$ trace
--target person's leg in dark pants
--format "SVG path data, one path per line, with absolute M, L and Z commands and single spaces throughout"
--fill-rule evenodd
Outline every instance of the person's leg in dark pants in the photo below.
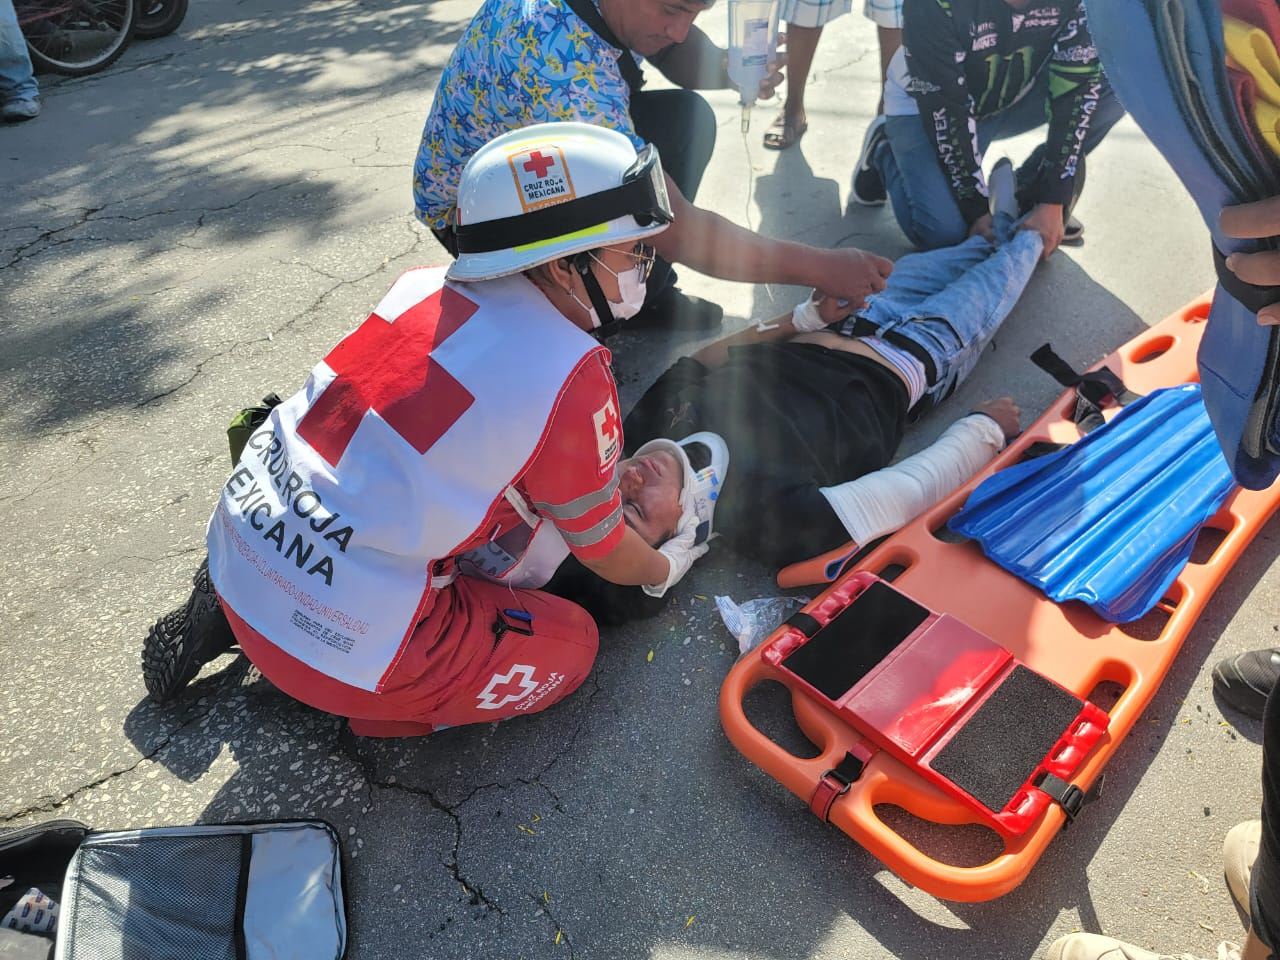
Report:
M 633 123 L 639 136 L 656 147 L 660 154 L 664 171 L 672 178 L 685 198 L 693 202 L 715 145 L 716 125 L 714 112 L 705 99 L 693 91 L 679 89 L 633 93 L 630 110 Z
M 715 145 L 716 127 L 714 111 L 702 97 L 693 91 L 679 89 L 633 93 L 630 110 L 637 134 L 658 149 L 663 168 L 686 199 L 693 202 Z M 680 293 L 675 287 L 675 272 L 670 263 L 659 256 L 648 279 L 645 309 L 627 325 L 633 327 L 653 325 L 674 329 L 711 329 L 719 326 L 724 314 L 718 305 Z
M 1259 852 L 1253 870 L 1249 896 L 1250 906 L 1251 931 L 1263 944 L 1273 945 L 1280 941 L 1280 881 L 1280 697 L 1273 688 L 1264 711 L 1263 734 L 1261 833 Z

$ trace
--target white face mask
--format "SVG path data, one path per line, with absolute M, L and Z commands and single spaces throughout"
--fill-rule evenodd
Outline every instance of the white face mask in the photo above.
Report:
M 640 280 L 639 271 L 635 269 L 629 269 L 620 274 L 614 271 L 593 255 L 592 257 L 601 268 L 614 275 L 618 282 L 619 292 L 622 298 L 622 302 L 607 301 L 614 319 L 621 320 L 633 317 L 642 309 L 646 294 L 646 285 Z M 601 327 L 602 323 L 594 307 L 585 303 L 575 294 L 570 293 L 574 300 L 588 312 L 593 329 Z

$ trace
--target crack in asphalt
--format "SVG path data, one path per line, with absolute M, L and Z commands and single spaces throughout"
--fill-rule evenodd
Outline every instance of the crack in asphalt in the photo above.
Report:
M 444 802 L 429 788 L 398 782 L 394 776 L 379 777 L 377 763 L 346 724 L 342 724 L 335 737 L 334 750 L 356 767 L 365 783 L 365 805 L 359 816 L 366 816 L 375 804 L 375 788 L 425 799 L 431 807 L 445 815 L 453 823 L 454 843 L 448 859 L 442 864 L 468 897 L 471 906 L 482 906 L 488 912 L 506 918 L 509 913 L 498 900 L 486 893 L 483 883 L 465 873 L 460 864 L 466 834 L 462 809 L 481 793 L 494 790 L 504 791 L 514 784 L 535 787 L 545 792 L 557 812 L 565 812 L 558 793 L 541 779 L 576 748 L 591 710 L 585 709 L 560 749 L 531 777 L 517 777 L 508 783 L 498 782 L 479 785 L 454 805 Z M 48 798 L 11 814 L 0 816 L 0 827 L 37 814 L 48 814 L 58 811 L 90 791 L 137 770 L 146 762 L 154 760 L 171 747 L 184 733 L 208 718 L 220 706 L 220 697 L 208 698 L 208 704 L 203 710 L 191 705 L 189 714 L 135 761 L 76 788 L 57 799 Z M 530 894 L 554 929 L 558 946 L 562 940 L 570 958 L 576 957 L 572 938 L 545 894 Z M 579 691 L 590 704 L 603 689 L 593 674 Z M 181 551 L 175 557 L 192 551 Z
M 572 938 L 565 930 L 558 917 L 551 907 L 551 902 L 544 891 L 541 897 L 535 894 L 530 894 L 534 902 L 539 904 L 539 908 L 548 918 L 555 927 L 557 936 L 556 945 L 559 945 L 559 938 L 563 937 L 564 943 L 568 950 L 568 954 L 571 959 L 575 956 Z
M 95 780 L 79 786 L 57 799 L 51 798 L 36 802 L 17 812 L 0 816 L 0 826 L 32 815 L 54 812 L 73 802 L 84 794 L 120 777 L 135 771 L 144 763 L 153 759 L 169 747 L 178 736 L 189 727 L 204 720 L 217 706 L 217 700 L 212 698 L 210 704 L 204 711 L 195 711 L 165 735 L 159 743 L 128 766 L 108 772 Z
M 66 430 L 49 436 L 70 440 L 74 445 L 87 448 L 77 453 L 74 461 L 57 470 L 57 477 L 60 482 L 72 481 L 85 472 L 92 463 L 97 451 L 93 447 L 94 437 L 77 437 L 76 434 L 83 431 Z M 49 477 L 44 477 L 28 489 L 10 496 L 0 496 L 0 506 L 20 505 L 35 495 L 49 490 Z
M 95 223 L 106 223 L 112 221 L 135 223 L 159 216 L 171 216 L 185 214 L 197 214 L 196 225 L 188 237 L 193 237 L 204 224 L 205 218 L 210 214 L 231 210 L 262 195 L 303 182 L 305 178 L 299 177 L 294 180 L 261 188 L 224 205 L 215 207 L 172 207 L 135 216 L 115 214 L 99 217 L 94 217 L 109 207 L 83 208 L 80 217 L 72 223 L 42 232 L 33 239 L 15 248 L 12 256 L 0 269 L 9 268 L 21 262 L 35 259 L 48 250 L 67 243 L 94 242 L 114 242 L 108 239 L 93 237 L 72 237 L 53 241 L 61 234 L 84 226 L 91 221 Z M 146 195 L 122 198 L 108 205 L 114 207 L 135 202 Z M 38 250 L 27 252 L 38 246 Z
M 453 878 L 469 896 L 472 905 L 482 905 L 489 911 L 506 917 L 506 912 L 501 906 L 486 895 L 482 886 L 462 874 L 459 863 L 459 855 L 463 841 L 463 826 L 461 817 L 456 811 L 440 800 L 429 789 L 397 782 L 394 778 L 378 779 L 376 761 L 367 755 L 348 726 L 344 726 L 338 736 L 337 749 L 361 770 L 371 794 L 374 787 L 401 792 L 424 798 L 432 808 L 444 814 L 452 821 L 454 828 L 454 844 L 450 862 L 444 864 Z
M 63 226 L 41 232 L 33 239 L 16 247 L 12 256 L 0 269 L 7 269 L 28 258 L 26 251 L 43 242 L 48 242 L 47 246 L 40 247 L 42 251 L 50 246 L 54 246 L 69 242 L 75 242 L 75 238 L 70 238 L 53 242 L 53 238 L 57 237 L 64 232 L 84 226 L 93 215 L 104 208 L 82 208 L 80 215 L 76 220 Z M 37 254 L 32 254 L 30 258 L 34 258 Z
M 340 731 L 335 745 L 338 751 L 358 767 L 369 789 L 369 806 L 373 803 L 373 788 L 399 792 L 423 798 L 435 809 L 449 818 L 454 826 L 454 843 L 451 858 L 444 865 L 469 897 L 472 906 L 484 906 L 487 911 L 506 917 L 508 913 L 501 904 L 487 894 L 483 885 L 462 872 L 460 862 L 465 836 L 462 809 L 480 794 L 493 790 L 504 791 L 514 784 L 535 787 L 545 792 L 552 802 L 553 810 L 563 813 L 564 809 L 558 794 L 541 779 L 574 749 L 581 735 L 590 711 L 585 710 L 564 744 L 533 778 L 517 777 L 508 783 L 499 782 L 478 785 L 453 805 L 445 803 L 429 788 L 399 782 L 394 776 L 380 777 L 377 768 L 377 761 L 364 749 L 360 740 L 344 725 Z M 545 901 L 541 907 L 565 941 L 570 957 L 574 956 L 571 938 Z M 589 703 L 600 693 L 601 687 L 595 677 L 590 676 L 591 690 L 580 688 L 578 693 L 584 695 Z
M 333 281 L 329 287 L 318 294 L 313 301 L 275 328 L 260 336 L 245 340 L 234 340 L 196 362 L 189 376 L 166 390 L 153 394 L 135 403 L 134 409 L 141 409 L 173 395 L 191 385 L 202 373 L 206 365 L 253 344 L 272 341 L 276 335 L 288 330 L 297 323 L 306 319 L 319 309 L 322 304 L 338 290 L 345 286 L 355 285 L 384 270 L 391 257 L 386 257 L 381 264 L 350 280 L 333 277 L 314 265 L 301 260 L 298 265 L 320 276 Z M 417 245 L 415 243 L 396 257 L 405 255 Z

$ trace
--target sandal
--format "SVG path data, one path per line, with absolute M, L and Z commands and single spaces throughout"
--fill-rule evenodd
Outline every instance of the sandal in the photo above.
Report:
M 784 113 L 779 113 L 763 135 L 763 146 L 768 149 L 777 150 L 784 150 L 795 144 L 807 130 L 807 121 L 797 126 L 787 120 Z

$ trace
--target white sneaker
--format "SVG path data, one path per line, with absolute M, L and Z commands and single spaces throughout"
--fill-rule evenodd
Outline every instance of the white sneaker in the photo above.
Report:
M 0 110 L 0 114 L 5 122 L 15 122 L 33 119 L 40 114 L 41 106 L 38 98 L 28 97 L 22 97 L 7 101 Z
M 1189 954 L 1160 954 L 1131 945 L 1107 936 L 1083 932 L 1069 935 L 1054 942 L 1046 953 L 1046 960 L 1204 960 Z M 1217 960 L 1240 960 L 1240 947 L 1232 942 L 1219 943 L 1216 956 Z
M 1252 870 L 1259 854 L 1261 830 L 1261 820 L 1254 820 L 1241 823 L 1231 829 L 1224 838 L 1223 850 L 1224 875 L 1229 890 L 1237 906 L 1248 919 L 1250 915 L 1250 894 Z
M 993 217 L 1003 217 L 1010 223 L 1017 220 L 1020 214 L 1017 196 L 1017 185 L 1016 176 L 1011 160 L 1004 156 L 996 163 L 987 179 L 989 196 L 989 209 Z

